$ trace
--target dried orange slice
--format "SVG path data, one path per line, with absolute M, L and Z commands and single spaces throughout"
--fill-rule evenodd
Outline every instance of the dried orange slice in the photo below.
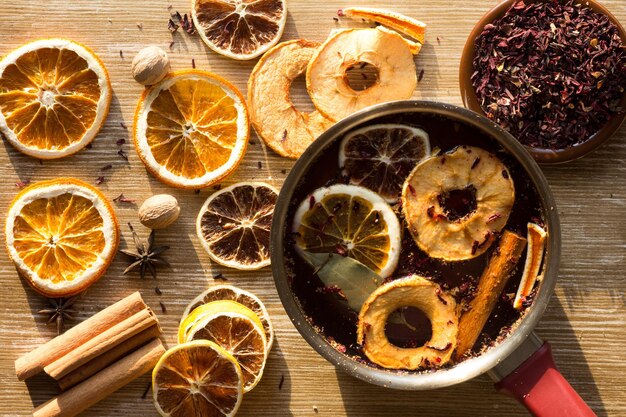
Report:
M 400 124 L 375 124 L 358 129 L 347 134 L 341 142 L 339 153 L 339 165 L 347 176 L 352 184 L 363 186 L 378 193 L 390 204 L 398 203 L 404 181 L 418 162 L 430 154 L 430 147 L 428 134 L 423 130 L 412 126 Z
M 79 151 L 94 139 L 107 116 L 112 93 L 108 72 L 99 58 L 88 48 L 72 41 L 61 39 L 43 39 L 25 45 L 8 54 L 0 63 L 0 131 L 13 146 L 22 153 L 41 159 L 61 158 Z
M 268 353 L 266 337 L 260 321 L 254 312 L 246 307 L 236 302 L 227 300 L 209 302 L 195 310 L 181 325 L 179 332 L 179 343 L 194 340 L 208 340 L 214 342 L 231 354 L 238 362 L 242 370 L 244 386 L 244 392 L 250 392 L 261 380 Z
M 344 184 L 336 184 L 315 190 L 298 208 L 294 216 L 293 231 L 296 237 L 296 249 L 317 253 L 336 253 L 356 259 L 384 278 L 392 274 L 398 263 L 401 245 L 401 231 L 398 219 L 391 207 L 380 196 L 364 187 Z
M 286 0 L 192 0 L 192 18 L 200 36 L 207 46 L 218 53 L 234 59 L 243 60 L 255 58 L 262 54 L 278 42 L 284 30 L 287 16 Z
M 160 415 L 164 417 L 182 417 L 197 416 L 230 417 L 235 415 L 241 403 L 243 395 L 243 379 L 240 366 L 235 358 L 215 343 L 205 340 L 199 340 L 178 345 L 168 350 L 161 358 L 153 370 L 152 379 L 152 387 L 155 406 Z
M 384 9 L 372 8 L 355 8 L 346 8 L 339 11 L 339 15 L 348 17 L 357 20 L 363 19 L 379 23 L 387 27 L 395 30 L 414 39 L 417 42 L 411 42 L 407 40 L 409 43 L 412 53 L 416 54 L 420 51 L 422 46 L 425 42 L 425 32 L 426 24 L 420 21 L 404 15 Z
M 269 250 L 270 236 L 270 228 L 278 192 L 270 185 L 259 182 L 242 182 L 223 189 L 209 196 L 200 211 L 196 225 L 198 236 L 203 246 L 213 261 L 226 266 L 244 270 L 253 270 L 261 268 L 270 264 Z
M 307 66 L 306 80 L 307 90 L 313 103 L 320 113 L 331 120 L 336 121 L 368 106 L 385 102 L 410 98 L 417 84 L 417 79 L 414 58 L 405 39 L 399 34 L 383 27 L 341 30 L 331 35 L 317 51 Z M 377 72 L 376 82 L 364 90 L 356 90 L 351 87 L 347 73 L 351 69 L 365 64 L 374 67 Z
M 100 191 L 88 184 L 72 178 L 61 178 L 53 180 L 38 182 L 21 191 L 12 202 L 7 215 L 5 228 L 6 244 L 10 257 L 15 264 L 20 275 L 37 291 L 49 297 L 66 297 L 83 291 L 102 276 L 115 255 L 119 241 L 118 223 L 112 207 Z
M 226 80 L 211 73 L 199 70 L 187 70 L 171 73 L 162 80 L 145 91 L 140 99 L 135 112 L 134 139 L 136 150 L 149 171 L 163 182 L 176 187 L 197 189 L 208 186 L 224 178 L 236 168 L 244 154 L 248 142 L 249 132 L 248 116 L 244 98 L 238 90 Z
M 189 303 L 182 315 L 181 324 L 189 314 L 201 305 L 215 301 L 226 300 L 231 300 L 239 303 L 253 311 L 257 315 L 260 320 L 267 339 L 267 349 L 270 350 L 273 344 L 273 330 L 269 314 L 261 300 L 255 295 L 250 292 L 231 285 L 224 284 L 212 286 L 206 290 Z

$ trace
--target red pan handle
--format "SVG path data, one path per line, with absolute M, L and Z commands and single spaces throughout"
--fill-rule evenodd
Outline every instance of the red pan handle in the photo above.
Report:
M 495 384 L 496 389 L 515 398 L 529 410 L 535 417 L 595 417 L 596 415 L 565 379 L 556 367 L 549 343 L 545 343 L 512 372 Z

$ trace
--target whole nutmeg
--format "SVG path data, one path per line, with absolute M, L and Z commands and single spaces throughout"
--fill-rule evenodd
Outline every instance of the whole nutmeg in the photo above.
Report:
M 170 62 L 166 52 L 162 49 L 156 46 L 151 46 L 140 50 L 134 58 L 131 67 L 133 78 L 139 83 L 145 85 L 152 85 L 160 81 L 170 70 Z
M 162 229 L 173 223 L 179 216 L 180 212 L 180 208 L 175 197 L 165 194 L 159 194 L 146 199 L 140 207 L 138 212 L 140 222 L 145 226 L 151 229 Z

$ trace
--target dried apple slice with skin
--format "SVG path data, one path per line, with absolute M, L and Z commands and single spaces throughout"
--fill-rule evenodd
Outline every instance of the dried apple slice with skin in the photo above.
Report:
M 317 50 L 320 44 L 302 39 L 279 43 L 264 54 L 251 73 L 248 83 L 248 104 L 252 123 L 257 133 L 266 144 L 280 155 L 291 158 L 298 158 L 311 143 L 333 123 L 316 110 L 306 113 L 297 109 L 290 97 L 290 89 L 295 79 L 304 74 L 311 58 Z
M 418 275 L 414 275 L 384 284 L 371 294 L 364 304 L 360 312 L 357 333 L 357 342 L 363 346 L 364 352 L 371 361 L 385 368 L 414 370 L 421 367 L 438 366 L 445 364 L 450 360 L 457 342 L 458 324 L 458 310 L 456 302 L 452 296 L 440 288 L 438 284 Z M 400 308 L 411 306 L 417 308 L 425 313 L 432 325 L 432 336 L 423 346 L 414 348 L 401 348 L 392 344 L 385 334 L 386 323 L 391 315 Z
M 398 33 L 382 27 L 364 29 L 347 29 L 332 34 L 316 52 L 308 65 L 306 77 L 307 89 L 313 103 L 320 113 L 331 120 L 336 121 L 366 107 L 379 103 L 410 98 L 417 84 L 417 77 L 413 55 L 405 39 Z M 368 88 L 358 91 L 352 88 L 347 75 L 347 71 L 362 64 L 369 64 L 378 71 L 375 83 Z
M 402 207 L 409 231 L 419 247 L 431 257 L 451 261 L 457 261 L 475 258 L 486 252 L 506 224 L 515 200 L 515 187 L 508 169 L 496 155 L 477 147 L 461 146 L 450 152 L 425 159 L 419 163 L 405 181 L 402 193 Z

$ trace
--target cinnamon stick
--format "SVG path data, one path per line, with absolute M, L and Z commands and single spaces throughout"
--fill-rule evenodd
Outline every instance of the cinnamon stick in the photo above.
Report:
M 49 364 L 64 356 L 108 329 L 140 311 L 147 308 L 139 293 L 135 292 L 129 296 L 110 306 L 43 345 L 19 358 L 15 362 L 16 375 L 20 381 L 40 373 Z
M 66 390 L 71 387 L 88 378 L 110 365 L 149 341 L 157 337 L 161 334 L 160 326 L 156 325 L 150 327 L 104 353 L 92 360 L 78 367 L 66 375 L 57 380 L 58 385 L 62 390 Z
M 154 340 L 101 371 L 74 387 L 34 409 L 33 417 L 73 417 L 100 401 L 138 377 L 152 369 L 165 352 L 165 348 L 159 338 Z
M 499 243 L 479 281 L 476 295 L 469 304 L 469 309 L 461 316 L 458 327 L 457 346 L 454 356 L 457 360 L 473 347 L 495 306 L 497 301 L 505 286 L 514 268 L 517 264 L 526 244 L 526 239 L 510 231 L 504 231 Z
M 120 344 L 124 347 L 124 342 L 141 332 L 151 327 L 158 326 L 158 320 L 152 311 L 148 307 L 118 323 L 101 333 L 44 367 L 44 372 L 56 380 L 58 380 L 83 365 L 97 358 Z

